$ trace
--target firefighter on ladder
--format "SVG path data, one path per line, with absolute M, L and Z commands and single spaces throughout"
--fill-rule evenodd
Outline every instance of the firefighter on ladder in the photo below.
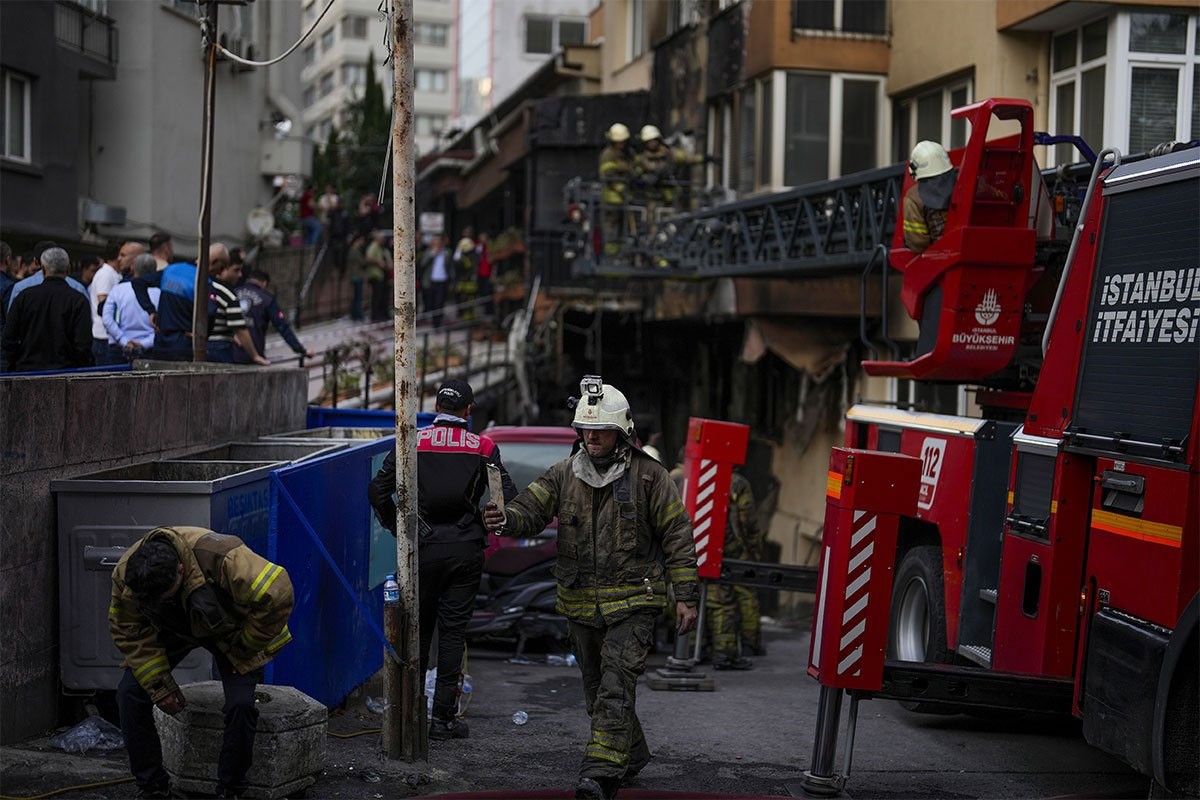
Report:
M 629 148 L 630 130 L 623 123 L 615 123 L 608 130 L 606 136 L 609 143 L 600 154 L 598 173 L 601 181 L 602 225 L 604 256 L 617 255 L 621 248 L 621 236 L 627 232 L 624 217 L 627 209 L 629 180 L 633 177 L 634 161 Z

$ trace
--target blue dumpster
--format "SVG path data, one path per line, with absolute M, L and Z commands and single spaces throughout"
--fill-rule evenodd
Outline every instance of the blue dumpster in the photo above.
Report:
M 391 410 L 376 409 L 336 408 L 318 406 L 308 406 L 306 428 L 336 427 L 395 428 L 395 412 Z M 432 423 L 436 415 L 432 412 L 417 412 L 417 428 L 424 427 Z

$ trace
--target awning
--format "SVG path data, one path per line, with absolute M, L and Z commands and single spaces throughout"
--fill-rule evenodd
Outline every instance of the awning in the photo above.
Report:
M 844 361 L 857 334 L 857 325 L 850 325 L 842 320 L 791 319 L 786 321 L 756 317 L 748 320 L 740 359 L 747 363 L 756 363 L 770 350 L 795 369 L 811 376 L 819 382 Z

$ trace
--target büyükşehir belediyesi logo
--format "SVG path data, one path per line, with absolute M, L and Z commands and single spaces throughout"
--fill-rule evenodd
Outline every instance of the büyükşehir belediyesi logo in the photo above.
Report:
M 1001 312 L 1001 308 L 997 300 L 996 292 L 993 288 L 986 291 L 982 300 L 977 306 L 975 310 L 975 318 L 980 325 L 989 326 L 996 322 Z

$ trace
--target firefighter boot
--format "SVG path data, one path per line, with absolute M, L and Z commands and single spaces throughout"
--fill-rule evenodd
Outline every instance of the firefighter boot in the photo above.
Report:
M 578 800 L 612 800 L 616 795 L 620 787 L 620 779 L 609 777 L 583 777 L 577 785 L 574 797 Z
M 717 654 L 714 659 L 713 664 L 713 669 L 722 671 L 729 670 L 749 670 L 754 668 L 754 662 L 737 654 Z
M 452 718 L 447 720 L 435 718 L 431 721 L 428 736 L 430 740 L 466 739 L 469 735 L 469 728 L 465 722 Z

